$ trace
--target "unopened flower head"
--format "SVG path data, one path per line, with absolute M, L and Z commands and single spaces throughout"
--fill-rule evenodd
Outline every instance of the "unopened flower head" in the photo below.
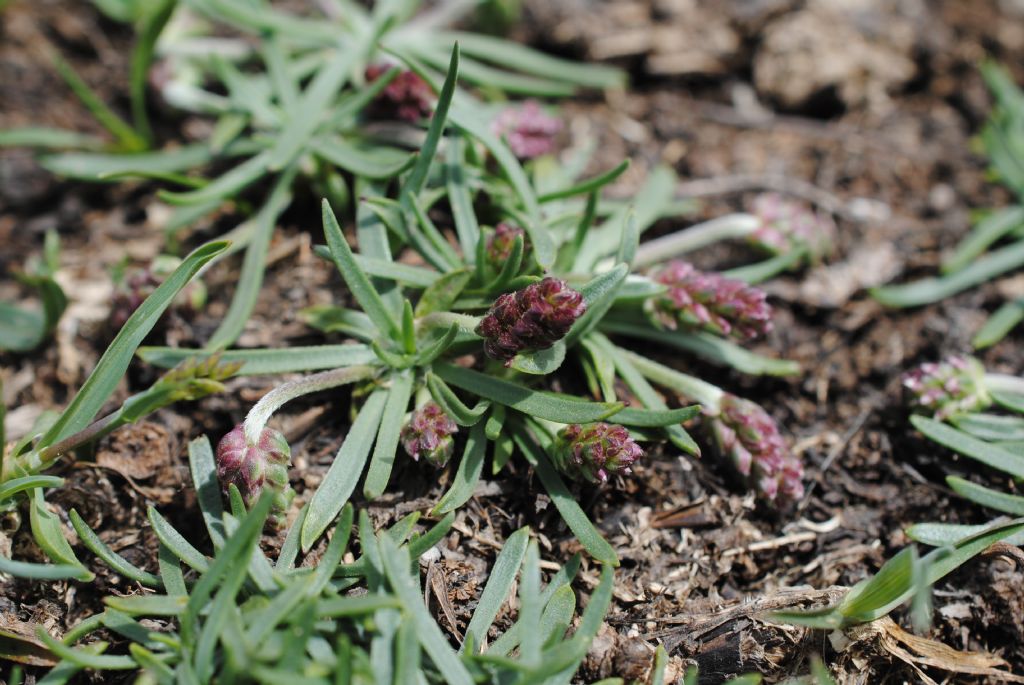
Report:
M 915 410 L 931 414 L 937 419 L 942 420 L 959 413 L 968 413 L 984 409 L 992 404 L 992 398 L 984 386 L 985 371 L 982 363 L 972 357 L 955 355 L 937 363 L 926 363 L 904 374 L 902 378 L 902 383 L 908 403 Z
M 499 114 L 492 124 L 492 130 L 496 135 L 504 137 L 513 153 L 521 160 L 528 160 L 553 152 L 555 148 L 555 138 L 564 125 L 561 120 L 545 113 L 536 100 L 528 100 L 518 107 L 508 107 Z
M 259 498 L 264 489 L 270 490 L 274 496 L 269 520 L 278 527 L 282 526 L 289 505 L 294 495 L 288 479 L 288 468 L 290 464 L 290 447 L 282 434 L 273 428 L 265 427 L 254 445 L 246 441 L 243 424 L 239 424 L 222 438 L 217 448 L 216 454 L 217 474 L 220 482 L 225 491 L 231 483 L 237 487 L 247 506 L 251 507 Z
M 586 312 L 587 306 L 581 294 L 571 288 L 561 279 L 546 277 L 540 281 L 515 292 L 501 295 L 474 331 L 484 339 L 484 351 L 490 358 L 504 361 L 507 367 L 519 352 L 548 349 L 567 334 L 576 320 Z
M 434 93 L 424 80 L 417 74 L 409 70 L 403 70 L 383 89 L 374 102 L 374 109 L 381 115 L 394 117 L 414 124 L 432 113 L 434 105 Z M 384 64 L 374 64 L 366 68 L 365 77 L 368 82 L 373 82 L 387 72 L 392 66 Z
M 401 441 L 405 450 L 414 460 L 419 461 L 421 457 L 438 468 L 444 467 L 452 455 L 454 447 L 454 434 L 458 432 L 458 426 L 444 411 L 440 406 L 433 402 L 429 402 L 414 412 L 401 431 Z
M 765 292 L 742 281 L 726 277 L 718 273 L 699 271 L 687 262 L 672 260 L 654 272 L 650 278 L 668 287 L 667 292 L 649 299 L 646 306 L 657 322 L 666 328 L 674 329 L 679 325 L 705 329 L 743 339 L 751 339 L 764 335 L 772 329 L 772 310 L 766 299 Z
M 799 459 L 791 453 L 776 423 L 766 411 L 756 403 L 726 393 L 721 400 L 720 412 L 711 422 L 713 436 L 721 453 L 729 458 L 740 475 L 765 498 L 771 501 L 777 500 L 792 501 L 803 496 L 803 466 Z
M 603 482 L 608 480 L 609 476 L 620 473 L 629 473 L 631 465 L 644 456 L 643 450 L 632 438 L 623 426 L 601 422 L 586 425 L 574 424 L 568 425 L 559 433 L 554 458 L 559 469 L 574 478 L 595 482 Z
M 760 226 L 748 237 L 752 244 L 773 254 L 787 254 L 795 249 L 804 249 L 810 262 L 817 262 L 830 253 L 833 246 L 836 229 L 834 222 L 827 214 L 813 211 L 801 203 L 789 200 L 776 193 L 764 193 L 754 199 L 751 206 L 752 213 L 760 219 Z
M 525 247 L 526 235 L 524 229 L 501 221 L 495 228 L 494 232 L 487 241 L 485 250 L 487 259 L 498 271 L 511 256 L 516 239 L 520 237 L 524 240 L 524 249 Z

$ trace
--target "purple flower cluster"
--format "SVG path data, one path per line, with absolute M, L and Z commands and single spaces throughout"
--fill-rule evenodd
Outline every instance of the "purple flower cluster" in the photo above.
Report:
M 475 329 L 476 333 L 484 338 L 484 350 L 488 357 L 503 361 L 508 367 L 519 352 L 548 349 L 568 333 L 574 322 L 586 312 L 587 306 L 581 294 L 571 288 L 561 279 L 546 277 L 540 281 L 515 292 L 501 295 Z
M 492 131 L 500 137 L 504 137 L 513 153 L 521 160 L 528 160 L 553 152 L 555 148 L 555 138 L 562 129 L 563 125 L 562 121 L 545 113 L 536 100 L 527 100 L 519 107 L 508 107 L 499 114 L 492 124 Z
M 737 471 L 762 495 L 771 502 L 777 499 L 792 501 L 801 497 L 804 491 L 802 463 L 789 450 L 774 420 L 756 403 L 726 393 L 721 400 L 720 413 L 712 421 L 712 433 L 721 453 L 729 458 Z
M 554 460 L 560 470 L 576 479 L 584 479 L 591 482 L 606 482 L 610 475 L 630 472 L 631 465 L 644 456 L 644 451 L 631 437 L 624 426 L 600 422 L 586 425 L 574 424 L 568 425 L 559 433 L 557 446 L 554 452 Z
M 374 101 L 374 108 L 378 114 L 395 118 L 415 124 L 422 118 L 427 117 L 432 113 L 434 105 L 434 93 L 425 81 L 414 72 L 406 70 L 399 73 L 383 90 Z M 382 64 L 375 64 L 367 67 L 365 73 L 366 81 L 372 82 L 379 78 L 390 69 L 390 65 Z
M 687 262 L 672 260 L 650 275 L 653 281 L 669 286 L 667 292 L 648 300 L 647 309 L 662 326 L 673 330 L 679 325 L 704 328 L 725 335 L 732 335 L 741 339 L 751 339 L 764 335 L 772 329 L 772 310 L 766 299 L 766 292 L 735 279 L 731 279 L 717 273 L 700 271 Z
M 487 242 L 485 251 L 487 259 L 496 269 L 500 269 L 511 256 L 514 244 L 517 238 L 521 237 L 526 240 L 525 230 L 501 221 L 497 226 Z
M 283 525 L 286 513 L 294 494 L 288 479 L 288 468 L 290 464 L 290 448 L 282 433 L 266 426 L 255 444 L 247 443 L 243 425 L 239 424 L 222 438 L 216 449 L 216 459 L 218 479 L 225 491 L 231 483 L 237 487 L 247 506 L 252 506 L 259 498 L 265 487 L 274 493 L 274 497 L 269 520 L 277 527 Z
M 984 385 L 985 368 L 978 360 L 972 357 L 954 355 L 938 363 L 926 363 L 904 374 L 901 379 L 908 404 L 914 409 L 929 413 L 939 420 L 944 420 L 955 414 L 978 411 L 991 405 L 992 400 Z
M 419 461 L 421 457 L 438 468 L 444 467 L 452 455 L 454 447 L 453 435 L 458 432 L 458 426 L 444 411 L 440 406 L 432 401 L 413 412 L 409 421 L 403 426 L 400 436 L 404 449 L 414 460 Z
M 831 251 L 836 230 L 836 226 L 830 217 L 823 213 L 816 213 L 800 203 L 788 200 L 776 193 L 765 193 L 756 197 L 751 204 L 751 212 L 760 219 L 760 226 L 750 235 L 749 240 L 752 244 L 773 254 L 786 254 L 795 249 L 805 249 L 810 261 L 817 262 Z

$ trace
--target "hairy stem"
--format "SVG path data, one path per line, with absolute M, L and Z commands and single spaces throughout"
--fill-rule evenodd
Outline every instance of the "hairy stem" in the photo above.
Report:
M 762 221 L 753 215 L 742 213 L 736 213 L 721 217 L 642 243 L 637 250 L 633 263 L 634 268 L 640 268 L 661 262 L 723 240 L 745 237 L 755 231 Z

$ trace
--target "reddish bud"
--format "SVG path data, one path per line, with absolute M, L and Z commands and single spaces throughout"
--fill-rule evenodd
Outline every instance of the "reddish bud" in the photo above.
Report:
M 835 224 L 827 214 L 814 212 L 802 204 L 788 200 L 776 193 L 765 193 L 756 197 L 751 204 L 751 212 L 760 219 L 761 224 L 748 239 L 752 244 L 773 254 L 786 254 L 795 249 L 806 249 L 809 261 L 818 262 L 832 250 L 836 228 Z
M 412 71 L 406 70 L 399 73 L 374 100 L 374 108 L 378 114 L 414 123 L 431 114 L 434 106 L 434 93 L 423 79 Z M 390 69 L 390 65 L 376 64 L 366 67 L 365 77 L 368 82 L 372 82 L 379 78 Z
M 486 255 L 488 260 L 496 269 L 500 269 L 511 256 L 516 239 L 522 237 L 525 248 L 526 235 L 523 229 L 501 221 L 495 228 L 486 245 Z
M 610 475 L 629 473 L 631 465 L 644 456 L 644 451 L 632 438 L 623 426 L 601 422 L 586 425 L 574 424 L 568 425 L 559 434 L 554 456 L 555 463 L 561 471 L 576 479 L 584 479 L 591 482 L 606 482 Z
M 553 152 L 555 148 L 555 139 L 563 126 L 562 121 L 545 113 L 536 100 L 527 100 L 519 107 L 509 107 L 504 109 L 492 123 L 492 130 L 496 135 L 504 137 L 513 153 L 521 160 L 528 160 Z
M 587 307 L 581 294 L 571 288 L 561 279 L 547 277 L 518 291 L 501 295 L 474 331 L 484 339 L 484 351 L 490 357 L 511 364 L 511 360 L 520 352 L 548 349 L 567 334 L 576 320 L 583 315 Z
M 712 420 L 712 432 L 720 452 L 731 460 L 734 467 L 746 481 L 768 500 L 794 501 L 803 495 L 803 467 L 799 459 L 792 454 L 782 436 L 776 423 L 764 409 L 755 403 L 726 393 L 721 400 L 720 414 Z
M 218 478 L 225 491 L 231 483 L 238 488 L 247 506 L 251 507 L 259 498 L 265 487 L 275 494 L 269 520 L 279 528 L 284 522 L 285 514 L 294 495 L 288 479 L 288 468 L 290 464 L 290 448 L 282 433 L 266 426 L 255 445 L 246 440 L 243 424 L 239 424 L 222 438 L 217 448 L 216 457 Z
M 458 426 L 444 411 L 440 406 L 433 402 L 429 402 L 414 412 L 401 431 L 401 441 L 405 450 L 414 460 L 419 461 L 421 457 L 438 468 L 444 467 L 452 455 L 454 447 L 453 435 L 458 432 Z
M 985 368 L 976 358 L 965 356 L 951 356 L 939 363 L 926 363 L 904 374 L 902 380 L 907 402 L 914 410 L 932 414 L 939 421 L 959 413 L 968 413 L 984 409 L 991 405 L 992 399 L 984 385 Z
M 725 335 L 732 335 L 741 339 L 751 339 L 764 335 L 772 329 L 772 310 L 766 299 L 765 292 L 742 281 L 731 279 L 714 272 L 700 272 L 687 262 L 672 260 L 651 275 L 654 281 L 669 286 L 666 293 L 650 298 L 647 302 L 647 309 L 662 326 L 673 329 L 680 325 L 703 328 Z

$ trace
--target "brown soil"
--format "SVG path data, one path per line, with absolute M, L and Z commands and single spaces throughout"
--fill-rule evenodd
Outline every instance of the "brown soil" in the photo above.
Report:
M 683 179 L 680 195 L 700 198 L 695 215 L 655 226 L 662 233 L 742 207 L 752 193 L 769 187 L 801 196 L 835 213 L 841 229 L 837 259 L 803 276 L 776 279 L 768 286 L 778 313 L 776 329 L 758 350 L 798 360 L 807 372 L 796 380 L 756 379 L 676 358 L 673 363 L 760 402 L 782 423 L 808 467 L 809 496 L 794 510 L 777 514 L 756 503 L 710 458 L 694 460 L 667 453 L 636 470 L 634 477 L 601 489 L 580 489 L 581 501 L 619 551 L 615 604 L 580 678 L 587 682 L 611 675 L 644 678 L 655 643 L 666 644 L 675 668 L 696 660 L 706 682 L 757 669 L 773 680 L 805 672 L 812 654 L 822 656 L 840 682 L 986 682 L 983 676 L 967 676 L 903 657 L 915 650 L 884 622 L 846 636 L 846 648 L 818 633 L 769 625 L 758 614 L 767 609 L 835 598 L 835 586 L 849 586 L 868 576 L 909 541 L 901 530 L 919 520 L 982 523 L 989 515 L 952 495 L 943 476 L 973 468 L 913 434 L 898 403 L 898 373 L 917 363 L 969 348 L 970 336 L 1004 293 L 1020 290 L 1020 281 L 1008 278 L 924 309 L 893 313 L 864 296 L 865 286 L 932 273 L 941 255 L 967 230 L 969 209 L 1004 204 L 1006 193 L 986 180 L 984 163 L 969 144 L 990 106 L 975 65 L 987 54 L 1016 68 L 1024 37 L 1021 3 L 963 0 L 846 3 L 823 0 L 702 3 L 685 0 L 532 2 L 527 2 L 521 38 L 555 53 L 609 61 L 630 68 L 634 83 L 629 93 L 568 103 L 572 135 L 598 137 L 601 168 L 628 157 L 635 162 L 614 192 L 627 196 L 655 164 L 671 164 Z M 160 250 L 159 207 L 151 185 L 92 186 L 55 181 L 25 153 L 1 151 L 0 161 L 0 268 L 7 275 L 40 249 L 46 228 L 60 230 L 63 279 L 75 300 L 52 343 L 29 356 L 0 356 L 9 422 L 23 430 L 40 410 L 63 407 L 111 338 L 104 322 L 112 268 L 126 260 L 141 264 Z M 94 459 L 62 468 L 68 484 L 48 498 L 62 517 L 73 506 L 119 551 L 141 567 L 155 567 L 155 542 L 144 517 L 151 503 L 185 531 L 200 525 L 188 483 L 184 445 L 198 434 L 222 435 L 274 381 L 240 379 L 225 394 L 159 414 L 102 442 Z M 70 96 L 46 60 L 47 46 L 56 45 L 117 109 L 125 111 L 128 33 L 83 4 L 57 1 L 12 4 L 0 13 L 0 127 L 31 123 L 97 132 L 89 116 Z M 537 531 L 546 559 L 563 560 L 577 545 L 525 467 L 520 463 L 485 486 L 465 508 L 429 576 L 464 628 L 501 540 L 523 524 Z M 937 585 L 931 637 L 957 649 L 991 652 L 1004 658 L 1013 673 L 1024 674 L 1024 575 L 1003 559 L 977 559 Z M 323 339 L 295 319 L 300 307 L 338 300 L 341 280 L 308 249 L 321 239 L 311 199 L 285 215 L 259 305 L 240 346 L 306 344 Z M 131 585 L 90 561 L 99 578 L 95 585 L 7 582 L 0 601 L 5 622 L 42 623 L 58 633 L 97 608 L 104 594 L 133 592 Z M 289 408 L 281 423 L 294 447 L 293 481 L 302 496 L 326 473 L 349 409 L 340 397 L 318 396 Z M 434 504 L 449 477 L 403 462 L 387 496 L 366 506 L 379 524 Z M 210 271 L 212 304 L 192 321 L 171 314 L 156 341 L 185 346 L 203 342 L 224 312 L 237 259 Z M 1018 332 L 981 356 L 989 370 L 1021 374 Z M 157 128 L 166 138 L 203 130 L 196 122 L 173 120 L 164 112 Z M 121 399 L 154 377 L 156 372 L 137 363 L 119 392 Z M 229 214 L 195 230 L 187 241 L 198 244 L 232 225 Z M 41 559 L 24 530 L 11 537 L 16 558 Z M 718 249 L 703 257 L 710 266 L 734 263 L 741 255 Z M 0 297 L 24 294 L 4 275 Z M 585 562 L 582 588 L 597 582 L 597 570 Z M 902 611 L 892 617 L 910 629 Z

